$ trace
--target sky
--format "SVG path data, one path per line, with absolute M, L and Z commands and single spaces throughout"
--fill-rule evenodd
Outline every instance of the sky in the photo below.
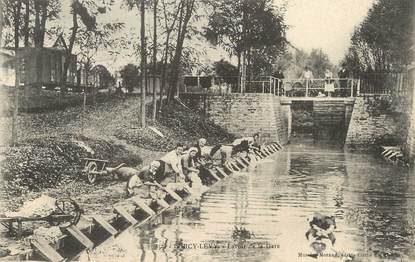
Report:
M 350 43 L 350 39 L 354 29 L 364 18 L 375 0 L 287 0 L 286 24 L 290 26 L 287 32 L 287 38 L 295 47 L 310 51 L 314 48 L 321 48 L 329 57 L 331 61 L 336 64 L 342 59 Z M 277 5 L 280 0 L 273 0 Z
M 287 34 L 287 38 L 295 47 L 309 51 L 314 48 L 321 48 L 329 57 L 332 63 L 337 64 L 343 57 L 349 45 L 351 36 L 355 27 L 363 20 L 366 15 L 368 10 L 376 0 L 274 0 L 275 5 L 279 5 L 283 2 L 287 2 L 286 23 L 289 27 Z M 120 34 L 128 35 L 133 38 L 138 38 L 139 16 L 136 8 L 131 11 L 127 11 L 125 7 L 120 5 L 123 2 L 118 0 L 110 12 L 105 15 L 97 17 L 99 22 L 123 22 L 127 25 Z M 109 57 L 107 53 L 103 52 L 98 55 L 96 62 L 107 66 L 111 71 L 117 70 L 122 66 L 128 63 L 136 63 L 137 58 L 131 54 L 130 50 L 124 50 L 125 55 L 114 59 Z M 210 48 L 205 44 L 196 41 L 191 44 L 198 49 L 205 49 L 207 55 L 201 58 L 202 62 L 207 64 L 222 58 L 234 61 L 223 50 L 219 49 Z M 64 11 L 61 18 L 57 23 L 71 25 L 71 17 L 68 9 L 70 0 L 63 0 L 63 5 Z M 147 19 L 151 19 L 151 15 L 147 14 Z

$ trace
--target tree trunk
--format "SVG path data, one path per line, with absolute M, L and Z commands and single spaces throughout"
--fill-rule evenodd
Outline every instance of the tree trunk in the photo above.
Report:
M 145 0 L 141 0 L 140 6 L 141 22 L 141 30 L 140 28 L 141 42 L 141 112 L 140 117 L 141 123 L 141 127 L 145 127 L 146 125 L 146 80 L 147 76 L 146 55 L 146 50 L 145 29 Z
M 4 4 L 3 6 L 3 0 L 0 0 L 0 48 L 2 45 L 2 41 L 1 43 L 3 28 L 4 20 L 3 13 Z
M 39 42 L 40 47 L 43 47 L 44 45 L 44 41 L 46 28 L 47 14 L 47 10 L 48 2 L 44 2 L 42 6 L 42 15 L 41 19 L 39 35 L 39 39 L 40 43 Z
M 241 53 L 242 52 L 238 51 L 237 56 L 237 65 L 238 73 L 238 77 L 237 82 L 238 80 L 237 87 L 237 91 L 241 90 L 241 78 L 242 80 L 241 75 L 242 77 L 241 70 Z
M 170 27 L 168 25 L 166 9 L 166 5 L 164 0 L 162 1 L 163 5 L 165 24 L 167 31 L 165 46 L 165 52 L 163 62 L 162 73 L 161 75 L 162 81 L 160 89 L 160 104 L 159 111 L 161 112 L 162 108 L 162 104 L 163 100 L 162 99 L 166 84 L 166 80 L 167 68 L 169 59 L 169 51 L 170 39 L 171 33 L 174 27 L 178 17 L 179 17 L 178 14 L 181 10 L 181 6 L 182 2 L 180 2 L 176 13 L 174 16 L 174 19 Z M 169 90 L 168 88 L 166 93 L 168 97 Z
M 171 80 L 169 97 L 169 101 L 173 101 L 172 100 L 177 91 L 177 87 L 180 69 L 181 60 L 184 42 L 187 30 L 187 25 L 192 15 L 195 0 L 187 0 L 184 6 L 183 6 L 186 10 L 183 21 L 179 30 L 180 34 L 178 36 L 178 40 L 176 46 L 175 54 L 172 61 L 172 75 Z
M 67 75 L 71 58 L 73 47 L 75 41 L 78 28 L 77 18 L 76 11 L 75 13 L 72 9 L 72 14 L 73 24 L 71 36 L 69 42 L 68 48 L 66 51 L 65 61 L 61 78 L 61 93 L 64 97 L 65 96 L 67 88 L 66 89 L 66 85 Z
M 19 66 L 18 54 L 17 50 L 19 47 L 19 32 L 20 16 L 22 3 L 20 0 L 16 2 L 15 10 L 14 25 L 14 46 L 16 51 L 15 54 L 15 78 L 14 101 L 14 107 L 12 119 L 12 133 L 11 142 L 12 146 L 16 146 L 18 134 L 17 120 L 18 116 L 19 94 L 19 77 L 20 73 Z
M 23 30 L 25 35 L 24 36 L 24 46 L 27 47 L 29 46 L 29 27 L 30 9 L 30 5 L 29 0 L 26 0 L 25 5 L 25 9 L 24 26 L 24 30 Z
M 156 87 L 157 57 L 157 8 L 158 0 L 154 0 L 153 13 L 153 30 L 154 28 L 153 35 L 153 84 L 153 99 L 152 118 L 153 124 L 156 120 L 157 102 L 156 91 Z M 160 102 L 161 104 L 161 99 Z
M 38 1 L 34 1 L 35 17 L 34 37 L 34 45 L 35 47 L 39 47 L 40 43 L 40 2 Z

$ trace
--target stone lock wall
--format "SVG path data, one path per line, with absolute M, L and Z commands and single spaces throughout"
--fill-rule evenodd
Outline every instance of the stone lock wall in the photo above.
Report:
M 405 125 L 405 118 L 404 114 L 383 109 L 377 105 L 381 102 L 378 96 L 366 96 L 364 97 L 356 97 L 346 139 L 346 148 L 351 149 L 366 150 L 375 149 L 381 145 L 396 145 L 402 143 L 402 139 L 406 137 L 404 125 Z
M 407 137 L 404 148 L 406 154 L 410 160 L 410 164 L 415 167 L 415 61 L 409 69 L 409 79 L 408 83 L 409 87 L 408 86 L 409 93 L 407 97 L 408 100 L 407 107 L 408 122 L 407 129 L 408 127 Z
M 259 133 L 264 141 L 278 141 L 284 144 L 288 142 L 288 128 L 287 124 L 288 118 L 287 114 L 287 109 L 282 110 L 280 99 L 272 94 L 237 94 L 217 95 L 195 94 L 181 94 L 182 101 L 191 108 L 202 112 L 215 123 L 221 126 L 231 133 L 239 137 L 246 136 L 251 136 L 255 133 Z

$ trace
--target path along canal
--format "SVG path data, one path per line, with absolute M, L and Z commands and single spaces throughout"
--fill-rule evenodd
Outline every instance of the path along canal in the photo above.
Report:
M 115 261 L 342 261 L 341 253 L 350 253 L 356 255 L 354 261 L 415 261 L 415 177 L 405 169 L 385 163 L 381 159 L 369 154 L 357 153 L 347 153 L 342 149 L 305 142 L 292 144 L 263 162 L 253 172 L 236 174 L 212 187 L 201 200 L 200 209 L 183 206 L 172 211 L 161 219 L 158 224 L 139 229 L 131 229 L 112 242 L 97 249 L 90 255 L 92 259 L 111 258 Z M 299 256 L 299 253 L 308 253 L 310 249 L 305 234 L 309 227 L 307 220 L 314 212 L 335 216 L 337 227 L 335 231 L 336 241 L 333 248 L 339 257 L 321 257 L 317 259 Z

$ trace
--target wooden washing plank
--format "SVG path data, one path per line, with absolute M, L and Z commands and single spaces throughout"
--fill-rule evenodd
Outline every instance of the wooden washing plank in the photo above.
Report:
M 156 213 L 148 206 L 146 204 L 140 197 L 136 196 L 137 197 L 133 197 L 132 199 L 135 204 L 144 211 L 151 216 L 155 215 Z
M 230 165 L 237 171 L 241 171 L 241 168 L 233 161 L 229 163 L 231 164 Z
M 102 217 L 98 215 L 94 215 L 93 217 L 92 215 L 92 219 L 95 224 L 97 224 L 106 230 L 109 234 L 114 235 L 115 235 L 119 232 L 110 224 Z
M 65 229 L 67 232 L 68 233 L 81 243 L 84 246 L 89 249 L 91 249 L 94 247 L 94 243 L 83 233 L 74 225 L 71 225 Z
M 241 159 L 245 164 L 246 162 L 247 167 L 248 166 L 250 165 L 250 161 L 245 157 L 241 157 Z
M 229 162 L 227 163 L 225 163 L 224 166 L 225 167 L 232 173 L 236 171 L 232 168 L 232 167 Z
M 158 205 L 164 208 L 168 208 L 170 206 L 165 200 L 161 199 L 157 199 L 157 201 L 156 201 Z
M 216 170 L 225 177 L 229 176 L 228 175 L 227 173 L 226 175 L 226 173 L 223 169 L 219 167 L 215 167 Z
M 242 166 L 243 168 L 247 168 L 247 166 L 243 161 L 242 162 L 240 158 L 236 158 L 236 162 Z
M 266 148 L 262 149 L 261 151 L 265 156 L 266 157 L 267 157 L 271 154 L 266 150 Z
M 220 181 L 222 179 L 214 173 L 211 169 L 208 169 L 208 170 L 212 177 L 213 177 L 218 181 Z
M 119 206 L 115 206 L 117 207 L 114 207 L 114 211 L 119 215 L 122 217 L 128 222 L 133 225 L 137 223 L 138 221 L 133 217 L 123 208 Z
M 53 262 L 58 261 L 63 261 L 64 259 L 57 251 L 50 246 L 47 240 L 42 237 L 38 236 L 37 235 L 36 239 L 31 242 L 34 247 L 40 252 L 41 256 L 45 258 L 45 259 Z
M 181 201 L 183 200 L 177 193 L 172 190 L 165 187 L 164 186 L 164 190 L 172 197 L 177 201 Z
M 194 192 L 190 186 L 189 186 L 185 183 L 182 184 L 182 185 L 185 190 L 191 195 L 195 194 L 194 193 Z

